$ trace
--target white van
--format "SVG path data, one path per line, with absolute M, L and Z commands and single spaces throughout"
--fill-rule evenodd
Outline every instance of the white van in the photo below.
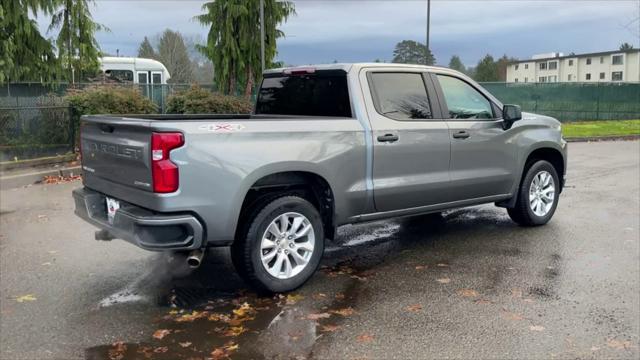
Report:
M 155 84 L 153 85 L 166 84 L 170 76 L 168 69 L 160 62 L 152 59 L 128 57 L 104 57 L 100 59 L 100 66 L 102 71 L 106 77 L 122 82 L 132 82 L 136 84 Z

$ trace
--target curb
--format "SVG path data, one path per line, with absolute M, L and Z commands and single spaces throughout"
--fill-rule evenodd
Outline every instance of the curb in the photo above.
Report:
M 640 135 L 625 135 L 621 136 L 603 136 L 587 137 L 567 138 L 563 138 L 568 142 L 588 142 L 611 141 L 621 141 L 638 140 L 640 139 Z
M 33 184 L 39 182 L 46 176 L 68 176 L 77 175 L 82 173 L 80 165 L 58 169 L 52 169 L 16 175 L 0 176 L 0 189 L 3 190 L 11 189 Z

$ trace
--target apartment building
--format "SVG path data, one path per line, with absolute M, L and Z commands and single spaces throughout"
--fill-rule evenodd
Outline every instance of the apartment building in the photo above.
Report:
M 594 53 L 564 55 L 560 53 L 554 53 L 535 55 L 532 59 L 513 62 L 507 66 L 507 82 L 518 82 L 522 83 L 539 82 L 640 82 L 640 50 L 634 49 L 622 51 L 610 51 Z

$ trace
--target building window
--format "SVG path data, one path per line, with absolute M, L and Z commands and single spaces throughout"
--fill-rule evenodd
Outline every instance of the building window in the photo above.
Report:
M 612 58 L 612 65 L 623 65 L 623 55 L 621 54 L 617 55 L 613 55 Z
M 568 81 L 572 81 L 572 74 L 568 74 Z
M 515 66 L 515 70 L 518 70 L 519 66 L 517 63 Z
M 515 82 L 518 83 L 518 78 L 515 78 Z
M 612 72 L 611 77 L 612 77 L 612 81 L 622 81 L 623 79 L 623 73 L 622 71 L 618 71 L 616 72 Z
M 606 79 L 605 78 L 605 73 L 603 72 L 602 71 L 599 75 L 599 79 L 602 80 Z
M 556 70 L 558 65 L 558 62 L 557 61 L 553 61 L 548 63 L 548 69 L 551 70 Z
M 600 64 L 603 64 L 604 62 L 604 57 L 601 56 L 600 59 Z
M 542 76 L 544 77 L 539 77 L 539 82 L 542 83 L 546 82 L 546 77 Z
M 587 58 L 586 61 L 586 65 L 591 65 L 591 58 Z
M 528 65 L 530 64 L 526 64 L 524 65 L 525 67 L 524 66 L 525 70 L 528 69 Z
M 547 63 L 544 62 L 539 64 L 539 69 L 542 70 L 546 70 L 547 68 Z
M 587 73 L 585 78 L 587 79 L 585 80 L 591 80 L 591 74 L 589 73 Z
M 570 59 L 568 62 L 568 66 L 573 66 L 573 59 Z

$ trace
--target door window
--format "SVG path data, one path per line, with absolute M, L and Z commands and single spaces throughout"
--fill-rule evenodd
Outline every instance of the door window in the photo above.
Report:
M 152 74 L 152 83 L 155 84 L 161 84 L 162 82 L 162 74 L 160 73 L 155 72 L 153 73 Z
M 431 119 L 432 115 L 431 108 L 427 94 L 422 74 L 418 73 L 382 73 L 378 72 L 370 74 L 370 79 L 375 108 L 380 114 L 395 120 L 412 120 Z
M 478 91 L 467 83 L 455 77 L 443 75 L 436 75 L 441 86 L 451 119 L 490 119 L 494 118 L 491 102 Z

